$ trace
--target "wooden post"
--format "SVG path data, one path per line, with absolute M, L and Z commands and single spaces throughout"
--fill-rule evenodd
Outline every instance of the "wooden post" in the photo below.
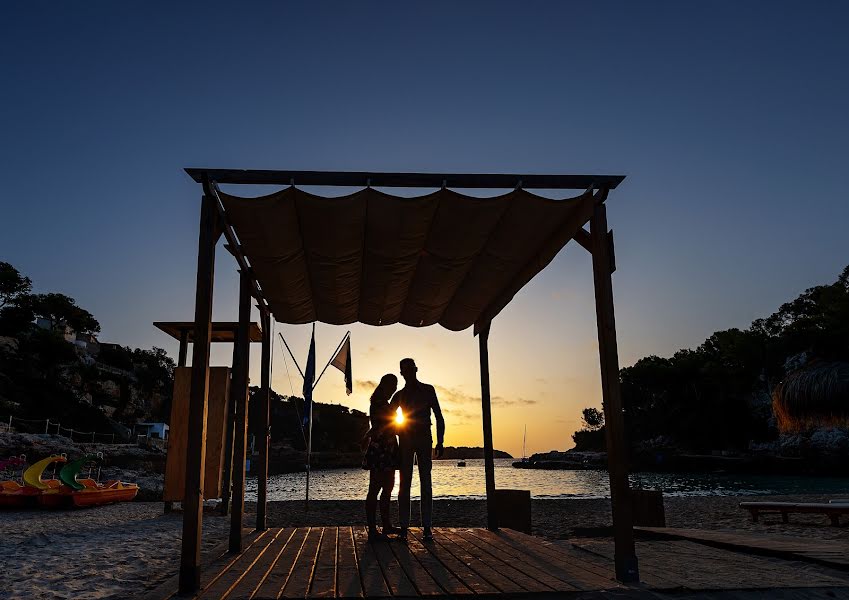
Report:
M 231 520 L 229 542 L 229 552 L 238 553 L 243 549 L 242 531 L 244 515 L 245 475 L 245 466 L 247 446 L 247 412 L 250 332 L 251 292 L 249 275 L 241 271 L 240 278 L 239 307 L 239 318 L 235 341 L 233 375 L 232 385 L 234 389 L 235 411 L 235 431 L 233 439 L 233 450 Z
M 185 367 L 187 362 L 188 336 L 188 331 L 183 329 L 180 333 L 180 341 L 177 367 Z M 164 504 L 164 513 L 168 514 L 173 511 L 173 501 L 166 501 Z
M 482 412 L 484 450 L 485 470 L 485 482 L 487 501 L 487 528 L 494 531 L 498 529 L 495 502 L 495 488 L 493 445 L 490 389 L 488 348 L 488 340 L 491 323 L 487 323 L 484 329 L 479 332 L 479 341 Z
M 229 514 L 231 499 L 233 468 L 233 460 L 235 417 L 235 411 L 238 404 L 236 383 L 235 378 L 236 367 L 240 359 L 238 355 L 238 343 L 234 336 L 232 357 L 231 382 L 225 419 L 225 441 L 222 478 L 222 484 L 220 514 L 225 515 Z
M 179 593 L 192 593 L 200 588 L 200 564 L 203 504 L 203 496 L 209 368 L 215 256 L 215 248 L 220 232 L 217 208 L 212 198 L 205 195 L 202 200 L 199 237 L 192 367 L 186 457 L 185 493 L 183 501 L 183 520 Z
M 261 371 L 261 389 L 259 400 L 261 404 L 259 412 L 260 420 L 257 430 L 259 453 L 259 459 L 257 463 L 257 513 L 256 530 L 267 530 L 267 486 L 270 434 L 270 388 L 271 346 L 270 315 L 265 311 L 261 311 L 263 335 L 262 340 Z
M 188 330 L 182 330 L 180 334 L 180 342 L 179 349 L 178 362 L 177 366 L 182 367 L 186 366 L 187 360 L 188 338 Z
M 623 410 L 620 389 L 618 356 L 611 274 L 612 266 L 605 205 L 597 204 L 591 219 L 591 240 L 603 402 L 615 548 L 615 573 L 618 580 L 624 582 L 639 582 L 639 573 L 633 534 L 633 517 L 628 478 L 628 452 L 625 441 Z

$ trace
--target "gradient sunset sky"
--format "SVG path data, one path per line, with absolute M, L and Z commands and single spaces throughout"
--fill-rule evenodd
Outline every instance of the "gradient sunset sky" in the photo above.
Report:
M 849 4 L 837 2 L 626 2 L 216 3 L 12 2 L 0 5 L 0 162 L 3 178 L 0 256 L 34 280 L 36 291 L 63 291 L 96 315 L 102 325 L 101 340 L 142 347 L 161 346 L 176 356 L 176 344 L 150 325 L 153 321 L 192 319 L 200 189 L 181 171 L 185 166 L 271 169 L 625 174 L 628 178 L 608 199 L 609 220 L 616 233 L 618 271 L 614 277 L 621 365 L 699 344 L 716 329 L 746 326 L 810 286 L 832 281 L 849 261 L 847 177 L 849 170 Z M 591 266 L 588 254 L 572 243 L 494 322 L 490 341 L 495 447 L 519 455 L 526 424 L 529 452 L 569 448 L 583 407 L 601 405 Z M 327 371 L 315 398 L 366 410 L 371 383 L 409 356 L 417 358 L 421 379 L 436 385 L 446 413 L 448 445 L 481 445 L 477 343 L 470 331 L 351 326 L 356 389 L 346 398 L 340 372 Z M 214 318 L 227 321 L 236 317 L 237 278 L 233 258 L 219 250 Z M 323 365 L 347 328 L 317 325 L 318 360 Z M 303 362 L 310 326 L 279 326 Z M 280 346 L 275 344 L 274 388 L 285 395 L 291 393 Z M 215 348 L 216 364 L 229 364 L 230 348 Z M 269 190 L 225 190 L 257 196 Z M 301 382 L 293 370 L 292 384 L 299 395 Z

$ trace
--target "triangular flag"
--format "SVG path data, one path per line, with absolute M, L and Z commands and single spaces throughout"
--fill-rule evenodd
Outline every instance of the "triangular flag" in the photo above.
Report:
M 344 373 L 344 377 L 347 395 L 352 394 L 352 370 L 350 344 L 350 336 L 348 336 L 331 362 L 332 365 Z

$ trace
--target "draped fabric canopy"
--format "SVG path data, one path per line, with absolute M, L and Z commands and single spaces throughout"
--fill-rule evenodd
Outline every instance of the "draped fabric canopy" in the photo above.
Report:
M 359 322 L 372 325 L 403 324 L 416 327 L 438 324 L 455 332 L 474 325 L 477 333 L 508 304 L 514 295 L 551 261 L 592 215 L 594 203 L 604 199 L 589 190 L 572 199 L 551 200 L 520 189 L 492 198 L 476 198 L 446 188 L 421 197 L 407 198 L 390 195 L 369 187 L 347 196 L 327 198 L 290 187 L 261 198 L 242 198 L 218 192 L 229 220 L 277 322 L 296 324 L 317 321 L 338 325 Z

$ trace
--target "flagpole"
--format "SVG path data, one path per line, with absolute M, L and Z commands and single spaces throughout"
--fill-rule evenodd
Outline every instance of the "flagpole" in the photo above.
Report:
M 283 342 L 291 357 L 294 363 L 302 377 L 304 377 L 304 373 L 298 364 L 296 359 L 294 355 L 288 345 L 288 344 L 282 334 L 283 333 L 277 332 Z
M 306 495 L 304 499 L 304 510 L 307 511 L 310 509 L 310 464 L 312 457 L 312 408 L 313 402 L 312 393 L 315 388 L 315 384 L 310 381 L 310 414 L 309 421 L 310 425 L 307 434 L 307 476 Z M 315 322 L 312 325 L 312 341 L 309 346 L 314 346 L 315 342 Z M 311 373 L 315 378 L 315 359 L 313 356 L 313 369 Z M 307 371 L 310 370 L 309 365 L 307 365 Z M 304 377 L 304 384 L 306 384 L 306 377 Z M 283 340 L 284 345 L 287 340 Z M 312 347 L 313 353 L 315 350 Z M 291 358 L 294 360 L 294 356 Z

